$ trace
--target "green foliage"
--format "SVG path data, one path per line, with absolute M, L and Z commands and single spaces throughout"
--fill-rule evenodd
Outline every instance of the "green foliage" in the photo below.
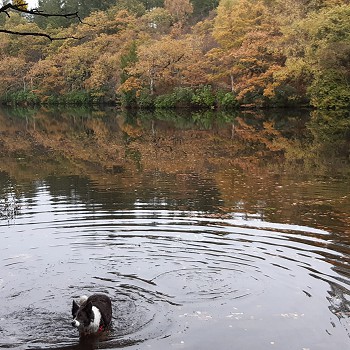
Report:
M 66 27 L 72 24 L 68 20 L 62 17 L 53 17 L 35 16 L 34 21 L 39 27 L 44 28 L 50 27 L 53 28 Z M 38 0 L 38 10 L 44 13 L 55 13 L 59 14 L 62 13 L 64 2 L 61 0 Z
M 164 5 L 164 0 L 139 0 L 145 7 L 148 10 L 150 10 L 157 7 L 163 7 Z
M 176 107 L 176 97 L 172 94 L 164 94 L 166 95 L 161 95 L 156 97 L 155 102 L 155 107 L 158 109 L 171 109 Z
M 200 109 L 214 109 L 218 108 L 224 110 L 230 110 L 237 109 L 239 106 L 237 99 L 233 94 L 222 90 L 214 91 L 211 86 L 203 86 L 193 90 L 192 88 L 186 87 L 176 87 L 172 93 L 157 96 L 154 103 L 157 109 L 189 108 Z
M 35 92 L 26 90 L 22 90 L 16 92 L 10 93 L 0 98 L 1 102 L 6 104 L 21 105 L 36 105 L 40 104 L 51 105 L 88 105 L 93 103 L 93 99 L 90 94 L 90 93 L 84 90 L 82 91 L 73 91 L 61 96 L 52 94 L 43 98 L 36 94 Z
M 212 87 L 207 85 L 196 89 L 192 98 L 192 103 L 196 106 L 200 108 L 207 108 L 214 109 L 217 105 L 215 92 L 213 91 Z
M 297 21 L 293 24 L 291 38 L 295 39 L 298 44 L 294 46 L 293 51 L 289 48 L 291 56 L 298 56 L 291 59 L 287 60 L 287 70 L 290 62 L 298 62 L 298 66 L 302 68 L 297 75 L 289 75 L 287 79 L 289 78 L 290 84 L 296 87 L 301 86 L 307 93 L 313 106 L 320 109 L 348 109 L 350 106 L 350 43 L 350 5 L 344 5 L 340 6 L 328 6 L 319 11 L 312 12 L 304 19 Z M 300 73 L 309 71 L 307 75 Z
M 236 97 L 232 92 L 218 91 L 217 94 L 217 98 L 218 108 L 224 110 L 230 110 L 235 109 L 239 107 L 239 104 Z
M 178 87 L 174 89 L 173 95 L 176 102 L 176 107 L 187 107 L 191 106 L 193 97 L 194 95 L 193 91 L 191 88 L 183 87 Z
M 339 71 L 335 70 L 328 70 L 322 74 L 317 75 L 315 79 L 311 85 L 308 90 L 311 100 L 313 106 L 319 109 L 332 109 L 336 110 L 343 109 L 349 109 L 350 105 L 350 94 L 349 81 L 344 78 Z
M 169 30 L 172 24 L 173 19 L 169 11 L 163 8 L 155 8 L 150 11 L 146 12 L 146 13 L 142 18 L 142 19 L 146 26 L 146 29 L 151 32 L 160 33 L 167 33 Z
M 152 95 L 148 89 L 144 89 L 140 91 L 137 97 L 137 106 L 141 109 L 154 109 L 154 104 L 155 104 L 154 100 L 154 96 Z
M 347 1 L 333 0 L 309 1 L 303 0 L 289 1 L 221 0 L 179 0 L 175 1 L 153 0 L 86 0 L 39 0 L 38 10 L 47 13 L 64 13 L 78 11 L 81 19 L 91 14 L 86 20 L 87 24 L 68 21 L 63 17 L 51 17 L 35 16 L 29 18 L 13 13 L 1 17 L 2 27 L 7 30 L 40 32 L 43 27 L 46 33 L 55 36 L 80 36 L 81 40 L 69 39 L 50 43 L 44 38 L 0 35 L 0 92 L 3 102 L 17 104 L 75 104 L 114 103 L 129 108 L 152 109 L 171 109 L 175 108 L 233 110 L 244 104 L 256 107 L 283 107 L 310 104 L 316 108 L 337 110 L 350 108 L 350 6 Z M 29 86 L 34 92 L 25 91 Z
M 193 6 L 193 16 L 200 18 L 203 18 L 208 15 L 211 11 L 216 9 L 219 3 L 219 0 L 191 0 L 191 2 Z
M 125 10 L 132 14 L 134 14 L 138 17 L 139 17 L 145 14 L 146 10 L 145 6 L 138 0 L 119 0 L 114 7 L 117 10 Z
M 119 99 L 120 105 L 126 108 L 137 108 L 137 104 L 136 91 L 132 90 L 121 94 L 120 96 L 119 94 Z
M 11 93 L 5 95 L 0 98 L 2 103 L 8 104 L 19 105 L 36 105 L 40 103 L 40 99 L 39 98 L 36 94 L 31 91 L 25 90 L 15 92 Z
M 121 55 L 120 61 L 121 77 L 120 75 L 121 84 L 125 82 L 129 77 L 128 71 L 128 67 L 134 63 L 138 61 L 137 52 L 137 46 L 136 41 L 132 41 L 124 54 Z M 121 93 L 121 105 L 125 107 L 131 107 L 133 108 L 137 106 L 136 92 L 133 88 L 132 90 L 125 91 Z
M 63 3 L 63 10 L 67 12 L 68 11 L 78 11 L 81 18 L 84 18 L 91 14 L 92 12 L 102 10 L 106 10 L 112 6 L 115 5 L 115 0 L 83 0 L 85 1 L 77 0 L 64 0 Z M 53 0 L 48 0 L 51 1 Z
M 64 102 L 64 104 L 71 105 L 86 105 L 91 104 L 92 100 L 91 96 L 90 96 L 89 92 L 85 91 L 86 90 L 83 90 L 79 91 L 74 91 L 70 92 L 65 95 L 63 100 Z
M 167 94 L 158 96 L 155 100 L 155 107 L 159 109 L 184 108 L 188 108 L 192 106 L 192 100 L 194 95 L 193 91 L 189 88 L 183 87 L 179 87 L 174 89 L 174 92 Z

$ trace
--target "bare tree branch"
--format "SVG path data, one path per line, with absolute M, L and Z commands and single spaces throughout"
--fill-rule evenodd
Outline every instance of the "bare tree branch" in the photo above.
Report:
M 81 23 L 83 23 L 78 13 L 79 12 L 65 13 L 59 13 L 55 14 L 51 13 L 46 13 L 37 9 L 30 10 L 26 9 L 26 4 L 20 5 L 14 5 L 10 3 L 0 7 L 0 13 L 5 13 L 9 18 L 10 16 L 9 10 L 12 10 L 18 12 L 32 15 L 36 16 L 51 17 L 62 17 L 68 20 L 77 19 Z M 73 36 L 69 37 L 53 37 L 48 34 L 44 33 L 36 32 L 20 32 L 3 29 L 0 29 L 0 33 L 5 33 L 14 35 L 27 36 L 34 36 L 45 37 L 52 41 L 57 40 L 63 40 L 71 38 L 74 39 L 82 39 Z
M 83 23 L 78 13 L 79 12 L 65 13 L 56 13 L 58 14 L 46 13 L 37 9 L 29 10 L 28 10 L 21 6 L 15 5 L 9 3 L 0 8 L 0 13 L 4 12 L 9 16 L 8 12 L 7 11 L 11 9 L 18 12 L 34 15 L 46 17 L 63 17 L 67 19 L 78 19 L 79 22 Z M 25 5 L 27 4 L 22 4 Z
M 64 37 L 53 37 L 48 34 L 44 33 L 34 32 L 20 32 L 3 29 L 0 29 L 0 33 L 4 33 L 9 34 L 23 36 L 30 36 L 45 37 L 52 41 L 63 40 L 70 39 L 74 39 L 79 40 L 83 38 L 80 38 L 72 36 Z

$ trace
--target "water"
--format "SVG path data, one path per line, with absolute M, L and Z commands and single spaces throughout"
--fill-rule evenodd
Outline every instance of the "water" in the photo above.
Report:
M 78 121 L 62 118 L 59 129 L 50 116 L 37 117 L 35 129 L 27 121 L 4 118 L 0 143 L 5 151 L 2 156 L 0 183 L 0 348 L 29 349 L 111 349 L 127 347 L 131 349 L 346 349 L 350 343 L 350 242 L 349 219 L 350 208 L 348 164 L 340 159 L 336 170 L 318 158 L 312 166 L 280 162 L 278 153 L 254 146 L 259 155 L 252 158 L 250 142 L 243 151 L 242 140 L 232 140 L 231 125 L 212 130 L 195 127 L 180 130 L 166 124 L 157 127 L 153 124 L 141 131 L 134 125 L 115 126 L 119 119 Z M 113 330 L 102 339 L 79 342 L 77 331 L 71 327 L 70 309 L 73 298 L 95 292 L 107 293 L 113 301 Z M 241 153 L 241 157 L 232 159 L 233 151 Z

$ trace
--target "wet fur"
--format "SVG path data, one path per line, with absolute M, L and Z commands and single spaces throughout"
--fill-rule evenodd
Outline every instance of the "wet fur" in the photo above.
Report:
M 110 327 L 112 318 L 112 312 L 111 301 L 109 297 L 103 294 L 94 294 L 88 298 L 85 296 L 80 297 L 79 301 L 77 302 L 73 300 L 72 310 L 72 314 L 73 318 L 72 325 L 78 329 L 81 336 L 96 334 L 102 331 L 106 330 Z

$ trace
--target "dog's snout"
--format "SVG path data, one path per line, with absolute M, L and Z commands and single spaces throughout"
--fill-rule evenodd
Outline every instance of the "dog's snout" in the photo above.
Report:
M 79 326 L 79 322 L 75 320 L 73 320 L 71 324 L 73 327 L 78 327 Z

